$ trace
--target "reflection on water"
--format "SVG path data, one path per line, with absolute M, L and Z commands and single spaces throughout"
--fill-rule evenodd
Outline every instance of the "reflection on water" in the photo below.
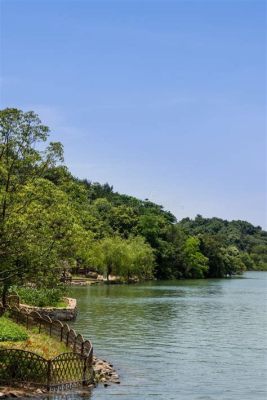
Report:
M 35 398 L 31 397 L 31 400 L 41 400 L 39 399 L 46 400 L 82 400 L 87 399 L 85 400 L 92 399 L 91 394 L 92 393 L 88 390 L 82 391 L 75 391 L 75 393 L 74 390 L 72 392 L 68 392 L 62 393 L 58 392 L 53 394 L 47 395 L 40 397 L 40 396 Z
M 77 297 L 80 313 L 74 325 L 76 330 L 93 341 L 95 353 L 100 357 L 107 359 L 117 368 L 121 378 L 121 385 L 114 385 L 108 388 L 99 387 L 85 397 L 81 394 L 71 394 L 64 397 L 57 395 L 52 400 L 68 399 L 73 400 L 84 398 L 95 400 L 114 399 L 127 400 L 188 400 L 258 400 L 266 398 L 266 354 L 264 349 L 266 342 L 265 330 L 266 326 L 266 294 L 267 272 L 250 272 L 240 279 L 153 282 L 129 286 L 97 286 L 72 288 L 72 296 Z

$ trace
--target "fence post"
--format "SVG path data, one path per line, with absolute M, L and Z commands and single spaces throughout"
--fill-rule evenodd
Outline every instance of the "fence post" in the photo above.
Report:
M 51 383 L 51 369 L 52 371 L 51 367 L 52 362 L 51 360 L 47 360 L 47 390 L 50 391 Z
M 83 340 L 81 348 L 81 354 L 83 357 L 84 353 L 84 340 Z
M 86 377 L 87 361 L 87 357 L 85 357 L 84 360 L 83 376 L 83 378 L 82 383 L 84 387 L 86 384 Z
M 70 331 L 67 332 L 66 342 L 66 346 L 70 345 L 69 344 L 69 335 Z

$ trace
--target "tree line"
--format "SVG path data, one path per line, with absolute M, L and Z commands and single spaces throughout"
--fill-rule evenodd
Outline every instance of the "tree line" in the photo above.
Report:
M 43 286 L 52 287 L 58 283 L 63 271 L 73 268 L 86 267 L 104 274 L 108 278 L 111 274 L 120 276 L 126 281 L 136 278 L 143 279 L 201 278 L 218 277 L 240 273 L 247 269 L 267 269 L 267 233 L 260 228 L 244 221 L 234 221 L 230 222 L 217 218 L 206 219 L 199 215 L 194 219 L 186 218 L 178 222 L 173 214 L 155 203 L 115 192 L 112 186 L 79 179 L 73 176 L 63 162 L 63 147 L 61 143 L 48 141 L 50 131 L 33 111 L 26 112 L 16 109 L 9 108 L 0 111 L 0 284 L 3 300 L 11 286 L 28 282 Z

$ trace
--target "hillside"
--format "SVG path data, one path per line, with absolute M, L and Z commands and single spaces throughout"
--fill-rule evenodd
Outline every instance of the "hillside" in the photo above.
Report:
M 204 218 L 199 215 L 194 219 L 186 218 L 178 222 L 173 214 L 157 204 L 113 191 L 113 187 L 108 184 L 93 183 L 88 180 L 80 180 L 73 177 L 66 168 L 58 167 L 50 171 L 47 177 L 68 194 L 70 201 L 75 205 L 78 201 L 81 214 L 86 210 L 87 216 L 84 224 L 93 234 L 95 239 L 100 241 L 107 237 L 116 235 L 126 240 L 131 237 L 141 236 L 153 249 L 155 256 L 155 274 L 157 278 L 218 277 L 240 272 L 248 269 L 267 270 L 267 232 L 245 221 L 228 221 L 217 218 Z M 207 263 L 202 256 L 208 258 Z
M 4 299 L 11 285 L 19 285 L 31 282 L 41 287 L 56 287 L 63 273 L 81 268 L 85 268 L 104 274 L 108 279 L 110 274 L 119 276 L 125 281 L 149 279 L 196 278 L 223 277 L 241 273 L 247 269 L 267 270 L 267 232 L 244 221 L 227 221 L 217 218 L 206 219 L 199 215 L 193 220 L 186 218 L 178 222 L 173 214 L 160 205 L 151 202 L 115 192 L 112 186 L 79 179 L 73 176 L 63 162 L 63 147 L 61 143 L 53 142 L 47 144 L 50 129 L 42 123 L 34 112 L 25 112 L 15 109 L 4 109 L 0 113 L 0 287 Z

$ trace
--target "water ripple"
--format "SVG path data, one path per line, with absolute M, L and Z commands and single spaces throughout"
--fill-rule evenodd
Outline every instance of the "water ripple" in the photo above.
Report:
M 255 400 L 266 399 L 267 392 L 266 357 L 266 301 L 267 273 L 249 272 L 241 279 L 164 282 L 152 282 L 141 285 L 125 286 L 100 286 L 73 288 L 72 293 L 78 300 L 80 312 L 77 320 L 74 324 L 76 329 L 86 337 L 92 339 L 95 351 L 98 355 L 110 360 L 117 368 L 121 376 L 122 383 L 106 389 L 100 387 L 87 397 L 93 400 L 115 399 L 128 400 Z M 80 399 L 79 395 L 70 394 L 70 399 Z

